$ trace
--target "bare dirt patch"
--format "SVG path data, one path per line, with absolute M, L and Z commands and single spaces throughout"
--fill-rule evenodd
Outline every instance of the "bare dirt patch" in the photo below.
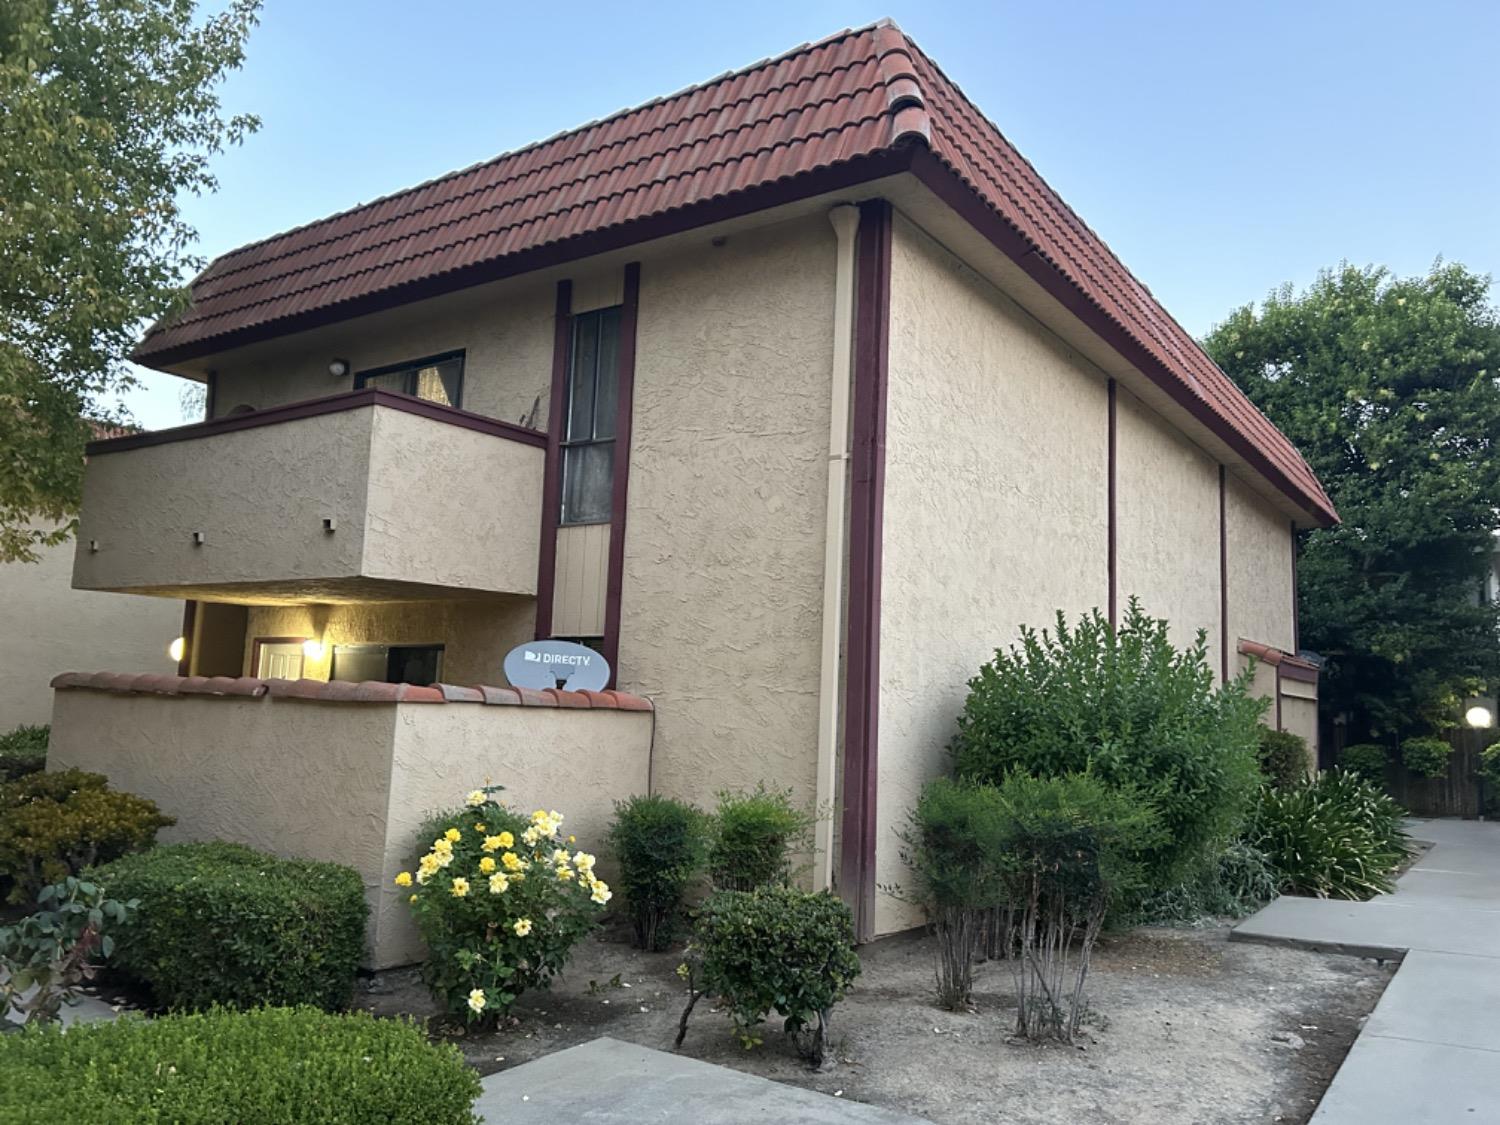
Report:
M 800 1063 L 776 1026 L 766 1031 L 764 1047 L 746 1052 L 732 1035 L 729 1019 L 702 1001 L 694 1015 L 683 1053 L 802 1087 L 906 1111 L 938 1122 L 1055 1125 L 1063 1123 L 1296 1123 L 1306 1121 L 1394 969 L 1357 958 L 1226 942 L 1227 929 L 1142 929 L 1102 939 L 1090 978 L 1091 1021 L 1076 1048 L 1013 1043 L 1012 981 L 1004 961 L 981 966 L 976 975 L 975 1011 L 953 1014 L 933 1007 L 930 939 L 913 933 L 862 947 L 863 977 L 833 1015 L 834 1062 L 815 1073 Z M 438 1019 L 433 1034 L 452 1038 L 483 1074 L 604 1035 L 670 1051 L 685 997 L 675 971 L 680 955 L 632 951 L 617 930 L 585 942 L 550 991 L 523 997 L 512 1024 L 492 1034 L 471 1035 Z M 434 1009 L 414 970 L 383 974 L 362 990 L 356 1004 L 381 1014 L 435 1015 Z

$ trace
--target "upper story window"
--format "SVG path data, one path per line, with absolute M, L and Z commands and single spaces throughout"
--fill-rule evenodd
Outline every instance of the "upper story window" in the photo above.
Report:
M 406 394 L 455 408 L 461 407 L 464 355 L 463 351 L 459 351 L 361 372 L 356 375 L 355 389 L 371 387 Z
M 566 525 L 604 523 L 610 520 L 613 485 L 613 464 L 617 394 L 617 361 L 621 309 L 617 306 L 574 316 L 567 403 L 566 429 L 563 436 L 561 524 Z

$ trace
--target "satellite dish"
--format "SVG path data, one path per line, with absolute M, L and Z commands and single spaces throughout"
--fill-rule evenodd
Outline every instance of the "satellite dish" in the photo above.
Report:
M 522 644 L 511 650 L 504 659 L 504 673 L 511 686 L 539 690 L 557 688 L 568 690 L 603 690 L 609 682 L 610 672 L 608 661 L 599 653 L 581 644 L 559 640 L 542 640 Z

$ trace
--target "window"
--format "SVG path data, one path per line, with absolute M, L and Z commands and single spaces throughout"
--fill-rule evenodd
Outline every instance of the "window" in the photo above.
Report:
M 392 683 L 405 683 L 424 686 L 441 681 L 443 645 L 350 644 L 333 646 L 330 680 L 350 682 L 374 681 Z
M 611 307 L 574 316 L 568 391 L 566 425 L 563 439 L 561 524 L 566 525 L 609 523 L 612 500 L 620 307 Z
M 464 354 L 460 351 L 363 372 L 356 375 L 355 389 L 363 389 L 369 387 L 405 394 L 456 408 L 461 406 Z

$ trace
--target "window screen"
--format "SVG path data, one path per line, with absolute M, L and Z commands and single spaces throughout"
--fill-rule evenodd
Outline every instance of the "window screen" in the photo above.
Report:
M 617 306 L 574 316 L 565 431 L 563 445 L 562 525 L 609 522 L 613 487 L 613 464 L 617 395 L 617 359 L 621 309 Z

